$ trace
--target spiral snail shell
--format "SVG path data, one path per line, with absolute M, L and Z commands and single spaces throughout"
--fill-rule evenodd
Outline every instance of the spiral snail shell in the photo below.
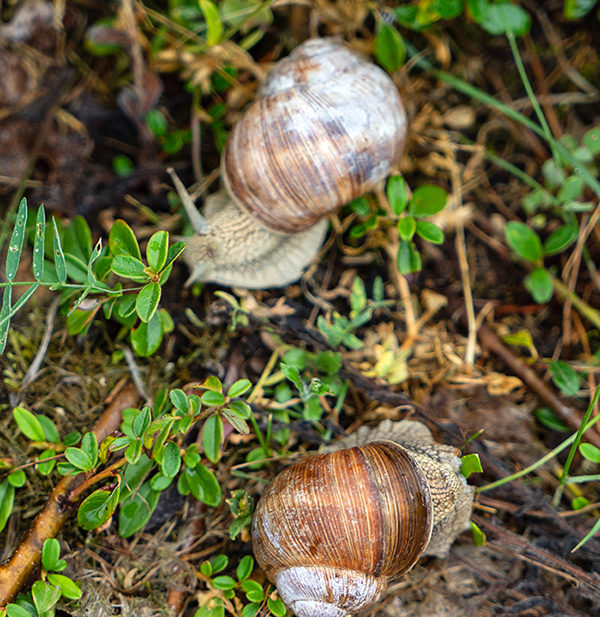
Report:
M 403 153 L 407 131 L 407 118 L 398 90 L 386 73 L 341 43 L 331 39 L 311 39 L 296 48 L 292 54 L 276 63 L 260 88 L 257 99 L 247 109 L 233 128 L 222 156 L 221 168 L 224 190 L 208 198 L 203 216 L 198 213 L 182 185 L 174 180 L 197 233 L 186 239 L 188 245 L 184 257 L 191 270 L 190 281 L 210 281 L 228 285 L 256 288 L 284 285 L 297 279 L 314 258 L 322 242 L 327 226 L 326 217 L 339 207 L 374 188 L 388 176 Z
M 410 569 L 423 554 L 445 556 L 456 536 L 468 526 L 474 490 L 460 473 L 460 460 L 454 448 L 435 443 L 429 430 L 421 423 L 409 421 L 396 422 L 386 421 L 373 430 L 366 428 L 331 447 L 327 453 L 309 457 L 282 471 L 265 490 L 256 508 L 252 528 L 253 548 L 258 564 L 277 587 L 280 596 L 298 617 L 343 617 L 372 607 L 381 597 L 389 583 Z

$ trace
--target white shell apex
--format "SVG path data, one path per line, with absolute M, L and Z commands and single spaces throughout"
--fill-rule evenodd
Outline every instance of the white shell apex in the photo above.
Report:
M 299 617 L 344 617 L 350 613 L 361 611 L 373 605 L 379 598 L 387 583 L 387 577 L 378 578 L 354 571 L 323 566 L 302 567 L 298 566 L 285 569 L 277 573 L 275 581 L 279 594 L 284 602 Z

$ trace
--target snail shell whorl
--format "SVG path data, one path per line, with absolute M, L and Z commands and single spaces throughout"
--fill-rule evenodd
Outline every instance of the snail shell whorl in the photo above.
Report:
M 306 229 L 341 206 L 371 190 L 389 174 L 402 155 L 407 135 L 407 117 L 397 89 L 386 73 L 340 43 L 329 39 L 312 39 L 297 47 L 291 55 L 277 63 L 266 79 L 259 96 L 233 128 L 222 157 L 222 176 L 227 190 L 236 202 L 266 226 L 277 231 L 291 233 Z
M 282 599 L 301 617 L 336 617 L 366 609 L 376 602 L 390 579 L 400 575 L 414 565 L 429 542 L 433 521 L 433 510 L 427 481 L 420 467 L 401 446 L 389 441 L 379 441 L 331 453 L 312 456 L 282 471 L 266 489 L 257 506 L 253 521 L 253 549 L 259 565 L 270 580 L 276 583 Z

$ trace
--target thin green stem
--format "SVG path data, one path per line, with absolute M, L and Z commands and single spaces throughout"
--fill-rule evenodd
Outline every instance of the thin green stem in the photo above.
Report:
M 580 429 L 536 462 L 520 471 L 500 479 L 484 486 L 476 488 L 476 492 L 482 493 L 520 478 L 530 473 L 543 465 L 568 447 L 574 443 L 580 433 L 582 434 L 594 425 L 600 420 L 600 415 L 598 415 L 586 423 L 582 423 Z M 597 399 L 599 389 L 596 393 L 594 401 Z
M 550 130 L 549 126 L 533 90 L 525 69 L 518 47 L 515 36 L 513 32 L 508 32 L 506 34 L 521 80 L 544 133 L 545 138 L 548 142 L 552 151 L 554 160 L 559 170 L 562 170 L 562 163 L 555 146 L 556 142 Z
M 414 58 L 414 65 L 429 72 L 458 91 L 480 102 L 488 105 L 496 109 L 509 118 L 524 126 L 545 140 L 552 143 L 552 147 L 556 149 L 558 155 L 572 167 L 576 174 L 580 175 L 591 190 L 600 198 L 600 182 L 585 165 L 580 162 L 564 145 L 544 132 L 543 128 L 524 115 L 480 89 L 449 73 L 434 68 L 432 64 L 423 57 L 419 57 L 419 52 L 413 46 L 406 42 L 406 47 L 410 56 Z
M 560 501 L 571 465 L 577 449 L 583 435 L 586 426 L 600 395 L 600 386 L 596 391 L 587 409 L 582 422 L 577 432 L 561 474 L 559 485 L 556 490 L 553 500 L 554 505 L 557 506 Z M 596 420 L 600 415 L 595 418 Z

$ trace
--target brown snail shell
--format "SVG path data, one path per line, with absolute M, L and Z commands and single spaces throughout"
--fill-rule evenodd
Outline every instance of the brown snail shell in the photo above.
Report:
M 340 42 L 330 39 L 311 39 L 296 48 L 292 54 L 277 63 L 268 75 L 256 101 L 244 112 L 230 134 L 221 162 L 224 191 L 208 198 L 204 218 L 195 209 L 182 186 L 178 188 L 197 234 L 185 239 L 188 245 L 184 257 L 192 271 L 190 281 L 208 281 L 251 288 L 282 286 L 297 279 L 314 258 L 324 238 L 328 215 L 344 204 L 374 188 L 390 174 L 403 153 L 407 134 L 407 117 L 397 88 L 386 73 Z
M 425 474 L 403 448 L 393 442 L 379 441 L 326 454 L 313 456 L 290 467 L 279 474 L 260 499 L 253 521 L 253 547 L 258 563 L 270 580 L 274 581 L 284 602 L 299 616 L 340 616 L 366 608 L 377 601 L 391 578 L 399 576 L 414 565 L 429 542 L 433 523 L 433 506 Z
M 468 526 L 474 490 L 459 473 L 459 459 L 454 448 L 434 443 L 430 431 L 421 423 L 409 421 L 395 422 L 385 421 L 374 431 L 366 427 L 331 447 L 331 452 L 312 456 L 282 471 L 265 490 L 257 505 L 252 526 L 253 549 L 259 566 L 276 586 L 283 601 L 300 617 L 340 617 L 370 608 L 377 602 L 391 581 L 410 569 L 423 554 L 446 555 L 457 534 Z
M 371 190 L 388 175 L 403 154 L 407 131 L 406 114 L 397 89 L 385 72 L 339 43 L 328 39 L 314 39 L 306 42 L 277 64 L 267 77 L 257 99 L 245 112 L 230 134 L 222 160 L 222 171 L 226 189 L 236 202 L 267 226 L 278 231 L 292 233 L 306 229 L 351 200 Z

